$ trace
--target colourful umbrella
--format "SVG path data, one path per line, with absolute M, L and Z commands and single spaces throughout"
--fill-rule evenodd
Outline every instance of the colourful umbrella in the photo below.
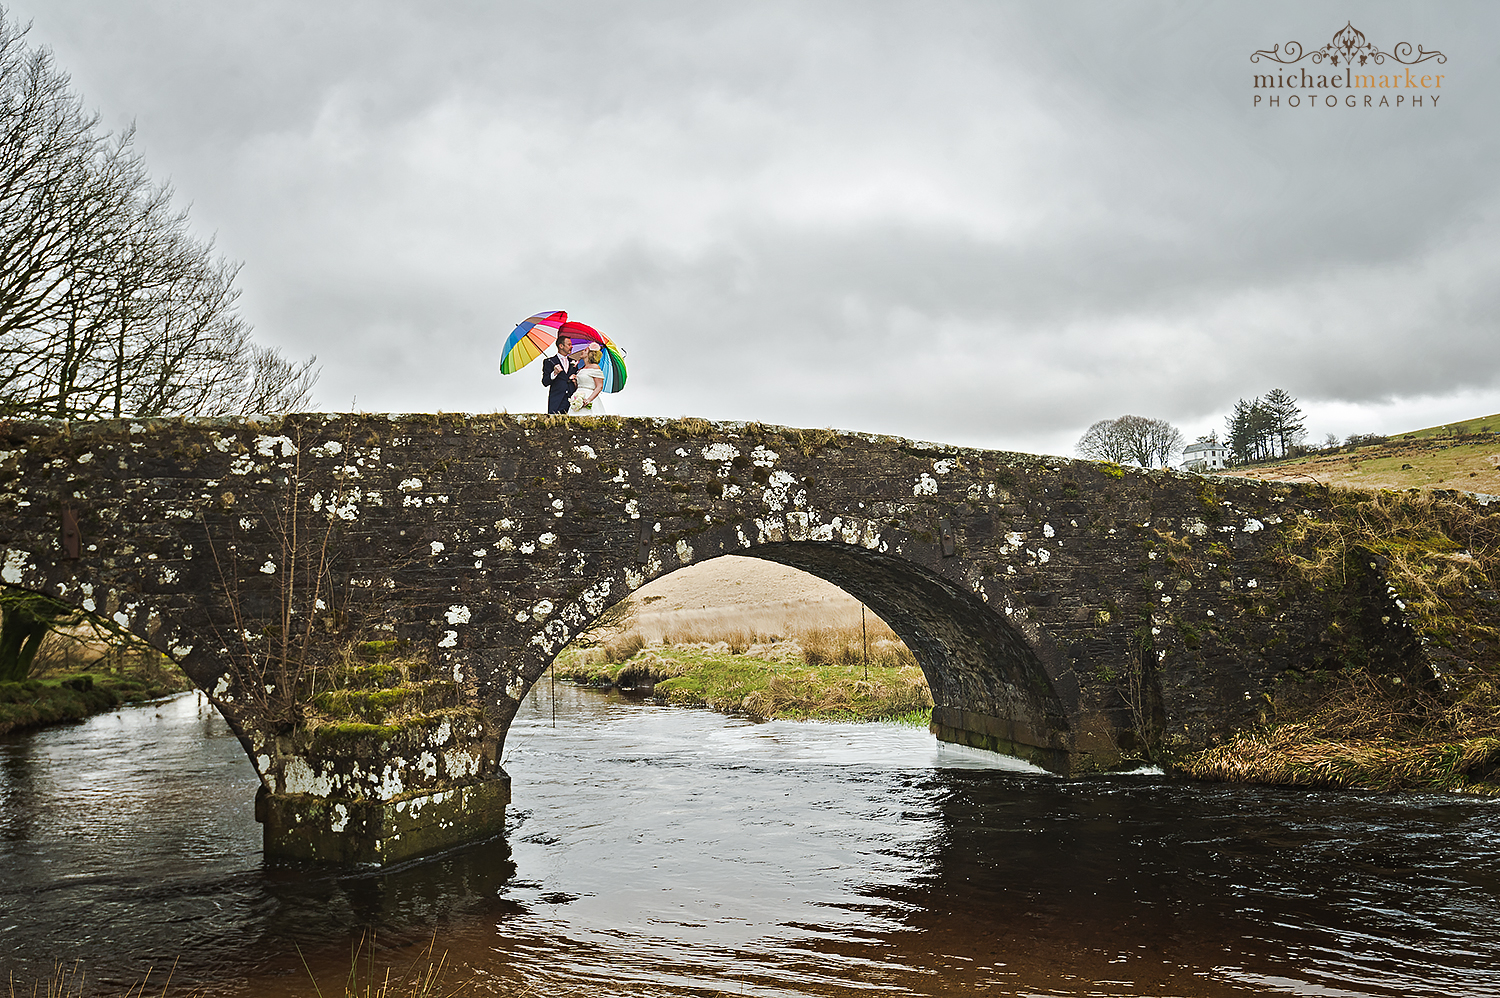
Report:
M 587 325 L 569 320 L 561 325 L 560 332 L 568 337 L 576 344 L 581 341 L 586 341 L 597 345 L 601 352 L 600 367 L 604 377 L 603 391 L 611 393 L 618 392 L 626 385 L 627 371 L 624 358 L 626 353 L 606 335 Z
M 553 348 L 559 329 L 567 320 L 567 313 L 562 310 L 537 314 L 520 323 L 509 336 L 501 353 L 500 370 L 502 374 L 514 373 Z

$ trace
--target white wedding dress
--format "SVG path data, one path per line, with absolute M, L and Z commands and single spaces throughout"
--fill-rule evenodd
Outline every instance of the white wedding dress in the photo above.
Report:
M 585 408 L 584 403 L 594 391 L 596 385 L 602 385 L 603 379 L 602 371 L 596 368 L 584 368 L 578 372 L 577 390 L 572 397 L 570 410 L 571 414 L 600 415 L 604 413 L 603 402 L 607 395 L 602 390 L 589 407 Z

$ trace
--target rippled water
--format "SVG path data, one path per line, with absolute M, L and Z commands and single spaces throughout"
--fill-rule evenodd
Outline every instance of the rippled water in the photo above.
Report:
M 57 961 L 82 961 L 92 981 L 122 987 L 177 964 L 175 981 L 211 985 L 212 994 L 312 994 L 307 967 L 334 994 L 354 940 L 373 928 L 377 962 L 403 965 L 432 941 L 478 993 L 712 995 L 1163 995 L 1492 996 L 1500 992 L 1500 804 L 1445 796 L 1391 797 L 1177 783 L 1152 774 L 1068 782 L 995 764 L 993 758 L 938 746 L 928 733 L 886 725 L 760 724 L 558 686 L 555 705 L 541 688 L 511 730 L 505 765 L 514 779 L 509 838 L 383 874 L 348 875 L 261 862 L 250 766 L 220 719 L 194 696 L 95 718 L 85 724 L 0 739 L 0 973 L 26 982 Z

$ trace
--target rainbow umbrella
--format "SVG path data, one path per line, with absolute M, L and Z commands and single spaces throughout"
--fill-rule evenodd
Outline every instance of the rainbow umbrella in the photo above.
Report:
M 540 313 L 532 316 L 518 325 L 508 338 L 501 352 L 500 370 L 502 374 L 511 374 L 521 369 L 553 348 L 560 328 L 567 320 L 567 313 L 562 311 Z
M 587 341 L 599 346 L 601 351 L 600 368 L 604 377 L 603 391 L 613 393 L 622 390 L 627 381 L 627 371 L 624 358 L 626 353 L 606 335 L 587 325 L 572 321 L 566 321 L 561 324 L 559 331 L 570 338 L 575 344 L 581 341 Z

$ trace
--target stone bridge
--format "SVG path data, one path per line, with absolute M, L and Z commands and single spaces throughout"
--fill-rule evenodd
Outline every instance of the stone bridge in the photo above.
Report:
M 518 705 L 558 652 L 617 600 L 677 568 L 729 553 L 765 558 L 821 576 L 865 603 L 906 642 L 927 676 L 935 703 L 932 726 L 938 737 L 1024 758 L 1063 775 L 1109 768 L 1152 752 L 1202 748 L 1256 717 L 1277 675 L 1325 659 L 1330 601 L 1293 583 L 1279 568 L 1286 524 L 1323 506 L 1320 491 L 841 432 L 707 421 L 527 416 L 313 414 L 282 417 L 0 424 L 0 581 L 100 614 L 174 658 L 228 719 L 263 781 L 257 803 L 268 855 L 383 864 L 501 833 L 510 790 L 500 751 Z M 1381 581 L 1364 580 L 1355 625 L 1370 643 L 1397 642 L 1403 627 Z M 377 668 L 348 653 L 351 637 L 416 654 L 426 668 L 370 685 Z M 324 704 L 404 703 L 398 721 L 349 711 L 341 723 L 319 722 L 304 706 L 321 692 Z

